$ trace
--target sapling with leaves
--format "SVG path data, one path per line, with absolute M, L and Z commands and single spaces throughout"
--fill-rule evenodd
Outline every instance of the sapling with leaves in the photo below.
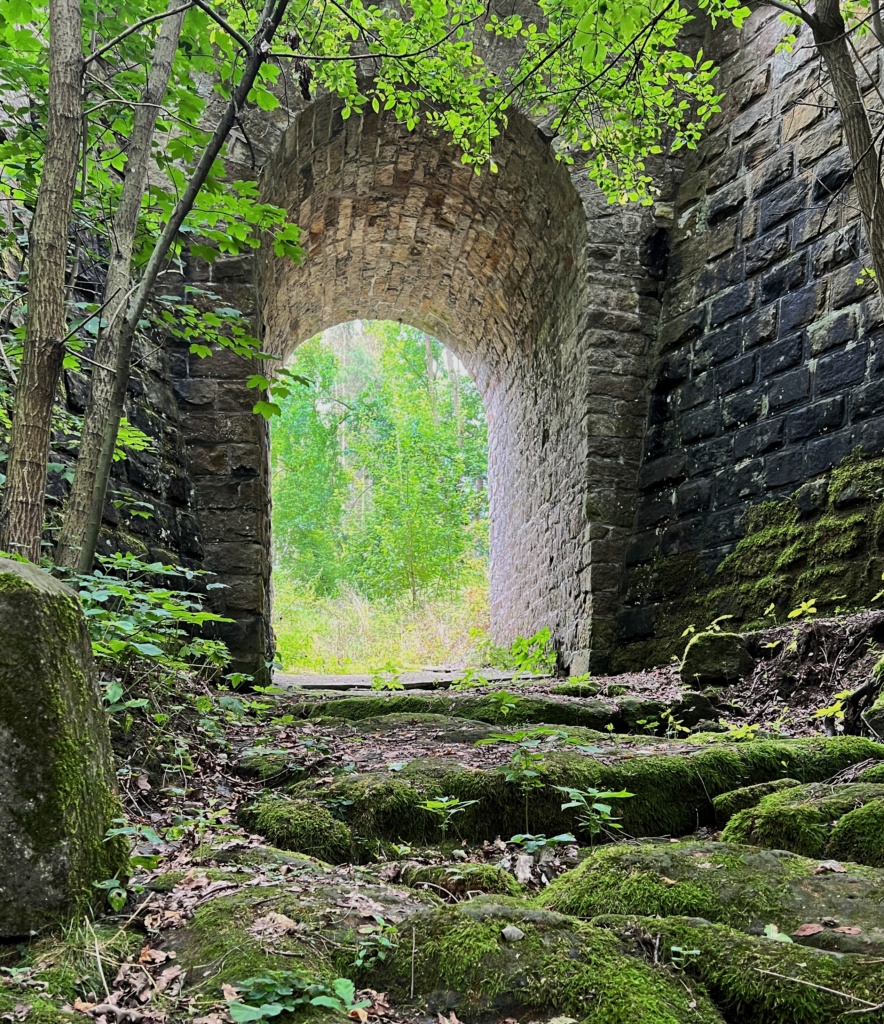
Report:
M 561 805 L 562 810 L 575 809 L 577 819 L 582 828 L 589 836 L 591 847 L 595 844 L 596 835 L 622 830 L 619 820 L 613 813 L 613 806 L 607 801 L 630 798 L 635 795 L 625 790 L 617 791 L 602 791 L 595 788 L 580 789 L 572 787 L 554 787 L 567 796 L 568 800 Z
M 433 815 L 439 819 L 439 825 L 443 838 L 447 837 L 448 830 L 456 814 L 463 813 L 468 807 L 477 804 L 478 800 L 464 800 L 451 796 L 443 796 L 427 799 L 418 805 L 419 808 Z

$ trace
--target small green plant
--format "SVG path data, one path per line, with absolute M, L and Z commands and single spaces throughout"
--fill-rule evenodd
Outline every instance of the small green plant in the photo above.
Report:
M 498 771 L 502 773 L 507 783 L 513 784 L 522 792 L 524 800 L 525 832 L 529 831 L 529 795 L 532 790 L 542 789 L 544 785 L 542 774 L 542 769 L 545 759 L 543 754 L 521 745 L 511 755 L 509 764 L 498 767 Z
M 512 844 L 519 845 L 528 853 L 534 853 L 548 846 L 553 846 L 563 844 L 573 844 L 578 841 L 572 833 L 565 833 L 552 837 L 547 837 L 543 834 L 534 834 L 526 833 L 515 835 L 508 841 Z
M 441 834 L 445 837 L 455 815 L 463 812 L 468 807 L 477 803 L 477 800 L 463 800 L 450 796 L 444 796 L 425 800 L 417 807 L 439 818 Z
M 694 960 L 701 955 L 701 950 L 697 949 L 689 949 L 679 946 L 672 946 L 670 950 L 670 960 L 671 964 L 676 970 L 683 971 Z
M 833 719 L 837 721 L 843 721 L 846 707 L 848 700 L 852 695 L 853 690 L 844 690 L 835 694 L 833 702 L 831 705 L 816 710 L 811 717 L 815 719 Z
M 551 632 L 549 627 L 543 627 L 530 637 L 518 636 L 513 642 L 510 649 L 510 655 L 515 668 L 518 672 L 531 673 L 550 673 L 554 671 L 557 659 L 556 653 L 551 647 Z
M 522 698 L 505 689 L 488 694 L 488 698 L 494 708 L 498 721 L 504 720 L 511 716 L 515 716 L 518 710 L 519 705 L 523 702 Z
M 792 944 L 794 940 L 787 934 L 781 932 L 776 924 L 768 923 L 763 930 L 763 935 L 770 940 L 783 943 Z
M 382 916 L 375 915 L 375 925 L 367 924 L 359 926 L 357 930 L 357 949 L 353 964 L 354 968 L 370 967 L 380 962 L 386 961 L 387 957 L 394 952 L 398 943 L 398 930 L 396 926 L 385 921 Z
M 799 606 L 788 613 L 788 619 L 793 620 L 799 618 L 811 618 L 817 614 L 817 609 L 816 607 L 817 599 L 815 598 L 801 602 Z
M 651 735 L 655 734 L 660 725 L 659 721 L 655 719 L 643 719 L 645 718 L 636 720 L 636 724 L 645 732 Z
M 451 684 L 450 689 L 455 692 L 464 692 L 473 689 L 489 685 L 489 681 L 485 677 L 477 675 L 475 669 L 468 669 L 461 678 L 455 681 Z
M 575 809 L 577 820 L 590 837 L 590 846 L 594 845 L 595 837 L 601 833 L 607 833 L 611 830 L 621 830 L 622 826 L 614 815 L 612 806 L 608 800 L 631 798 L 634 794 L 627 791 L 603 791 L 593 788 L 582 790 L 570 787 L 554 787 L 559 791 L 567 795 L 568 800 L 560 806 L 562 810 Z
M 682 735 L 690 734 L 690 729 L 683 725 L 682 719 L 676 719 L 670 708 L 663 712 L 661 716 L 665 729 L 665 736 L 670 739 L 675 739 Z
M 733 725 L 729 723 L 724 719 L 720 718 L 719 723 L 726 731 L 726 736 L 730 739 L 738 742 L 742 741 L 753 740 L 761 726 L 757 723 L 753 724 Z
M 393 669 L 388 666 L 373 673 L 371 679 L 371 689 L 374 691 L 401 691 L 405 689 L 404 685 L 400 682 L 400 673 L 396 673 Z
M 231 1018 L 237 1024 L 262 1020 L 309 1006 L 324 1008 L 348 1014 L 353 1010 L 369 1005 L 366 1001 L 357 1002 L 354 983 L 348 979 L 336 978 L 330 984 L 312 979 L 307 973 L 292 971 L 268 971 L 266 975 L 249 978 L 234 985 L 239 998 L 229 1003 L 227 1008 Z

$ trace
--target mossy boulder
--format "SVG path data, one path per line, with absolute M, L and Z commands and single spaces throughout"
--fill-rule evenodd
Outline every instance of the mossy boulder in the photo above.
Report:
M 281 785 L 295 781 L 306 774 L 304 766 L 299 763 L 291 750 L 257 746 L 247 748 L 240 753 L 236 763 L 237 772 L 247 778 L 255 778 L 269 786 Z
M 862 770 L 857 776 L 856 781 L 863 782 L 877 782 L 884 783 L 884 760 L 882 762 L 872 765 Z
M 884 872 L 850 865 L 848 871 L 818 873 L 819 862 L 781 851 L 772 851 L 721 843 L 682 843 L 632 847 L 621 844 L 597 849 L 575 869 L 562 875 L 537 897 L 538 904 L 559 912 L 590 919 L 605 913 L 669 916 L 697 916 L 760 936 L 770 924 L 790 936 L 802 925 L 813 924 L 806 935 L 796 934 L 794 942 L 842 952 L 884 953 L 884 918 L 880 912 L 884 893 Z
M 708 631 L 695 634 L 686 647 L 681 666 L 681 679 L 687 685 L 693 687 L 697 685 L 725 685 L 750 675 L 754 667 L 754 661 L 748 651 L 744 637 L 737 633 Z
M 397 926 L 417 910 L 440 902 L 433 895 L 389 885 L 360 869 L 347 873 L 330 867 L 320 872 L 291 870 L 279 886 L 248 886 L 205 902 L 181 928 L 163 933 L 163 945 L 178 952 L 177 962 L 187 971 L 191 984 L 220 997 L 221 983 L 233 983 L 265 973 L 269 970 L 304 970 L 325 981 L 340 975 L 355 979 L 354 964 L 360 941 L 381 916 L 387 925 Z
M 624 954 L 623 945 L 612 933 L 558 914 L 527 907 L 515 900 L 500 901 L 491 897 L 460 904 L 422 911 L 410 917 L 406 924 L 407 939 L 377 971 L 372 985 L 390 992 L 397 1000 L 406 1001 L 414 994 L 433 1012 L 469 1020 L 496 1019 L 518 1015 L 565 1015 L 586 1024 L 720 1024 L 724 1021 L 699 985 L 687 985 L 672 973 L 656 968 L 642 956 Z
M 857 783 L 837 784 L 816 784 L 783 790 L 763 797 L 756 806 L 740 811 L 729 820 L 722 833 L 723 840 L 788 850 L 810 857 L 836 856 L 830 844 L 841 819 L 865 804 L 884 800 L 884 783 Z M 848 859 L 862 861 L 870 851 L 879 864 L 882 856 L 876 849 L 875 834 L 870 834 L 869 841 L 850 845 L 858 836 L 856 825 L 848 823 L 838 833 L 838 856 L 846 857 L 849 851 L 855 854 Z M 863 821 L 872 828 L 878 815 L 874 809 L 853 822 Z M 882 833 L 878 829 L 877 834 L 879 843 Z
M 480 894 L 518 896 L 524 892 L 514 876 L 493 864 L 460 863 L 452 865 L 423 865 L 415 863 L 405 863 L 398 876 L 401 883 L 410 887 L 445 893 L 459 898 L 470 897 Z
M 75 593 L 33 565 L 0 558 L 0 634 L 4 648 L 0 666 L 0 939 L 26 935 L 69 916 L 97 897 L 92 882 L 110 878 L 125 867 L 129 851 L 122 840 L 105 842 L 105 833 L 122 811 L 115 789 L 107 721 L 96 682 L 86 622 Z
M 312 856 L 333 863 L 342 863 L 350 859 L 353 844 L 351 832 L 347 825 L 333 817 L 328 809 L 315 801 L 288 799 L 284 797 L 268 797 L 239 809 L 238 818 L 241 824 L 283 849 Z
M 293 702 L 287 707 L 291 713 L 306 718 L 313 717 L 338 718 L 354 722 L 383 715 L 406 715 L 431 714 L 489 723 L 508 724 L 517 723 L 577 725 L 599 730 L 618 718 L 618 707 L 612 702 L 599 699 L 568 700 L 521 695 L 516 687 L 511 689 L 514 707 L 504 713 L 500 702 L 488 694 L 458 694 L 436 695 L 414 694 L 377 694 L 339 698 L 323 702 L 307 700 Z
M 739 811 L 756 806 L 762 798 L 772 793 L 802 785 L 798 780 L 787 778 L 781 778 L 741 788 L 719 795 L 713 799 L 716 824 L 721 828 Z
M 842 816 L 833 827 L 826 848 L 827 855 L 874 866 L 884 868 L 884 799 L 876 799 L 865 803 Z
M 599 757 L 563 750 L 548 754 L 539 768 L 544 786 L 528 793 L 529 830 L 550 835 L 579 829 L 572 813 L 562 810 L 563 795 L 556 786 L 612 791 L 627 790 L 634 796 L 614 802 L 625 834 L 633 836 L 685 835 L 714 820 L 713 797 L 745 785 L 770 781 L 786 775 L 805 781 L 826 779 L 849 766 L 884 753 L 882 746 L 860 737 L 819 737 L 795 740 L 756 740 L 744 743 L 680 744 L 654 739 L 643 745 L 641 757 L 633 754 L 633 740 L 599 746 Z M 425 801 L 447 795 L 471 803 L 452 819 L 449 838 L 483 841 L 524 831 L 525 794 L 498 770 L 463 768 L 455 757 L 413 759 L 399 772 L 344 774 L 330 782 L 310 780 L 295 784 L 289 791 L 296 799 L 327 801 L 346 821 L 354 836 L 369 843 L 384 841 L 428 844 L 440 841 L 440 818 L 422 808 Z M 289 845 L 256 827 L 278 845 Z M 649 744 L 660 753 L 646 753 Z
M 599 694 L 599 686 L 591 682 L 583 682 L 570 681 L 554 685 L 549 692 L 554 695 L 582 698 L 593 697 Z M 609 697 L 615 694 L 608 693 Z
M 749 1024 L 833 1024 L 837 1021 L 861 1020 L 870 1024 L 884 1023 L 884 1001 L 884 975 L 879 957 L 835 954 L 785 942 L 748 936 L 732 928 L 691 917 L 658 918 L 623 916 L 607 916 L 594 919 L 593 925 L 609 930 L 638 954 L 654 956 L 668 963 L 677 962 L 685 984 L 700 983 L 728 1021 Z

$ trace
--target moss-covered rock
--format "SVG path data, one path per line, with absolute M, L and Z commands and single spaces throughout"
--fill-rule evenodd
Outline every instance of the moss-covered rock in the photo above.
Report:
M 581 682 L 569 681 L 553 686 L 549 692 L 554 695 L 582 698 L 593 697 L 599 694 L 600 689 L 597 684 L 590 682 Z M 608 693 L 607 696 L 614 696 L 615 694 Z
M 454 865 L 422 865 L 414 863 L 405 863 L 398 877 L 402 884 L 418 889 L 427 888 L 434 892 L 441 891 L 455 897 L 469 897 L 479 894 L 518 896 L 523 893 L 522 888 L 511 874 L 492 864 L 461 863 Z
M 632 741 L 616 744 L 608 741 L 599 758 L 564 750 L 548 754 L 540 768 L 544 787 L 528 793 L 529 830 L 552 836 L 578 827 L 572 814 L 560 808 L 564 798 L 555 786 L 616 791 L 625 789 L 635 795 L 615 803 L 625 834 L 635 836 L 684 835 L 694 831 L 698 823 L 713 822 L 712 798 L 742 786 L 789 776 L 805 781 L 827 779 L 844 768 L 883 753 L 883 747 L 860 737 L 819 738 L 715 744 L 707 746 L 673 745 L 662 739 L 651 742 L 661 753 L 634 755 Z M 397 773 L 341 775 L 330 783 L 307 780 L 290 788 L 296 798 L 328 801 L 345 818 L 355 836 L 370 841 L 439 842 L 441 819 L 421 807 L 428 800 L 446 796 L 474 802 L 452 818 L 450 838 L 483 841 L 524 831 L 525 800 L 522 790 L 495 770 L 464 769 L 454 757 L 415 759 Z
M 684 982 L 699 981 L 729 1021 L 750 1024 L 824 1024 L 857 1019 L 873 1024 L 884 1023 L 884 1009 L 873 1009 L 884 1004 L 884 973 L 879 956 L 839 955 L 780 941 L 747 936 L 731 928 L 690 917 L 651 918 L 615 916 L 595 918 L 594 925 L 609 929 L 639 954 L 657 955 L 667 962 L 674 960 L 684 966 Z M 865 1011 L 858 1015 L 844 1016 L 848 1011 Z
M 321 703 L 308 700 L 294 702 L 287 707 L 291 713 L 305 718 L 318 716 L 342 719 L 355 722 L 384 715 L 406 715 L 429 714 L 468 719 L 481 722 L 505 724 L 520 723 L 578 725 L 601 730 L 619 716 L 614 702 L 597 699 L 567 700 L 521 695 L 517 687 L 511 690 L 513 707 L 505 713 L 500 702 L 491 695 L 458 694 L 436 695 L 414 694 L 376 694 L 339 698 Z
M 0 558 L 0 632 L 3 648 L 0 668 L 0 939 L 25 935 L 68 916 L 97 898 L 92 882 L 112 877 L 127 864 L 128 850 L 124 840 L 105 841 L 105 832 L 123 812 L 115 792 L 108 728 L 95 677 L 85 619 L 75 593 L 36 567 Z
M 790 935 L 805 923 L 818 926 L 811 934 L 794 938 L 796 942 L 842 952 L 884 953 L 884 919 L 881 914 L 881 901 L 884 896 L 884 873 L 849 865 L 850 871 L 817 873 L 819 862 L 780 851 L 761 850 L 722 843 L 683 843 L 633 847 L 620 844 L 597 849 L 575 869 L 560 876 L 536 898 L 541 905 L 562 913 L 588 918 L 607 913 L 670 916 L 698 916 L 760 936 L 769 924 Z
M 744 637 L 737 633 L 708 631 L 695 634 L 687 644 L 681 664 L 681 679 L 687 686 L 706 685 L 725 685 L 750 675 L 754 667 L 754 661 L 748 651 Z
M 863 715 L 865 723 L 872 732 L 877 736 L 884 739 L 884 691 L 876 699 L 868 710 Z
M 833 857 L 884 868 L 884 799 L 874 799 L 843 815 L 837 822 L 833 828 L 826 847 L 827 854 Z
M 774 792 L 796 787 L 802 785 L 798 780 L 787 778 L 781 778 L 741 788 L 719 795 L 713 799 L 716 824 L 722 828 L 737 812 L 756 806 L 762 798 Z
M 305 768 L 296 758 L 291 750 L 257 746 L 248 748 L 242 751 L 236 763 L 236 767 L 239 773 L 248 778 L 255 778 L 269 786 L 276 786 L 289 783 L 301 778 L 306 774 Z
M 857 776 L 856 781 L 862 782 L 877 783 L 884 783 L 884 760 L 882 762 L 872 765 L 862 770 Z
M 245 887 L 202 904 L 181 928 L 164 934 L 164 946 L 177 951 L 179 964 L 188 971 L 191 983 L 220 996 L 220 984 L 240 981 L 273 970 L 304 969 L 319 978 L 356 977 L 354 963 L 367 927 L 381 917 L 387 925 L 397 926 L 419 909 L 440 902 L 430 894 L 388 885 L 360 870 L 347 874 L 331 868 L 300 880 L 293 870 L 279 886 Z
M 63 1011 L 59 1004 L 43 995 L 34 995 L 33 990 L 18 990 L 0 983 L 0 1020 L 9 1021 L 25 1020 L 30 1024 L 63 1024 L 63 1022 L 83 1022 L 83 1015 Z M 21 1007 L 29 1007 L 23 1017 Z
M 493 1012 L 495 1018 L 523 1013 L 570 1016 L 586 1024 L 721 1024 L 723 1020 L 699 985 L 683 984 L 683 979 L 650 964 L 643 957 L 623 955 L 622 945 L 613 934 L 558 914 L 525 907 L 516 901 L 500 901 L 491 898 L 416 913 L 407 922 L 409 938 L 377 972 L 373 984 L 406 1001 L 412 992 L 426 1001 L 432 1011 L 475 1020 L 481 1013 Z
M 741 811 L 732 817 L 723 830 L 722 838 L 727 841 L 750 844 L 786 850 L 812 857 L 835 855 L 829 848 L 831 837 L 840 819 L 866 803 L 884 798 L 884 783 L 850 783 L 837 785 L 821 784 L 797 787 L 769 794 L 761 799 L 756 806 Z M 840 850 L 847 848 L 848 836 L 856 836 L 856 827 L 848 824 L 840 834 Z M 858 844 L 854 859 L 859 860 L 869 850 L 865 844 Z M 873 810 L 864 821 L 871 825 L 876 816 Z
M 253 804 L 241 808 L 238 813 L 239 823 L 284 849 L 313 856 L 332 863 L 342 863 L 349 860 L 353 844 L 351 832 L 347 825 L 333 817 L 328 809 L 315 801 L 287 799 L 283 797 L 268 797 Z

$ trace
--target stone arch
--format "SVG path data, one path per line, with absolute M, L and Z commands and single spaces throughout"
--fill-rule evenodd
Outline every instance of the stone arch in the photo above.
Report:
M 363 318 L 400 320 L 438 337 L 460 357 L 481 390 L 489 417 L 492 629 L 501 642 L 549 624 L 563 660 L 582 670 L 607 652 L 616 619 L 625 539 L 631 527 L 645 408 L 646 353 L 656 307 L 639 260 L 641 214 L 607 206 L 584 179 L 555 158 L 544 135 L 527 119 L 515 113 L 495 149 L 499 172 L 478 174 L 460 162 L 458 152 L 424 126 L 410 133 L 384 113 L 343 119 L 337 102 L 327 97 L 316 100 L 294 118 L 264 169 L 261 185 L 265 199 L 286 208 L 302 228 L 307 259 L 302 267 L 264 252 L 255 267 L 256 309 L 266 350 L 285 358 L 304 340 L 339 322 Z M 195 480 L 208 568 L 234 577 L 223 607 L 237 622 L 232 645 L 247 654 L 268 612 L 269 558 L 260 554 L 270 531 L 267 468 L 253 464 L 236 474 L 246 446 L 262 443 L 263 428 L 234 416 L 233 384 L 223 388 L 231 407 L 226 422 L 211 404 L 213 447 L 227 445 L 201 500 L 199 479 Z M 239 531 L 254 557 L 249 565 L 218 538 L 218 502 L 254 513 Z

